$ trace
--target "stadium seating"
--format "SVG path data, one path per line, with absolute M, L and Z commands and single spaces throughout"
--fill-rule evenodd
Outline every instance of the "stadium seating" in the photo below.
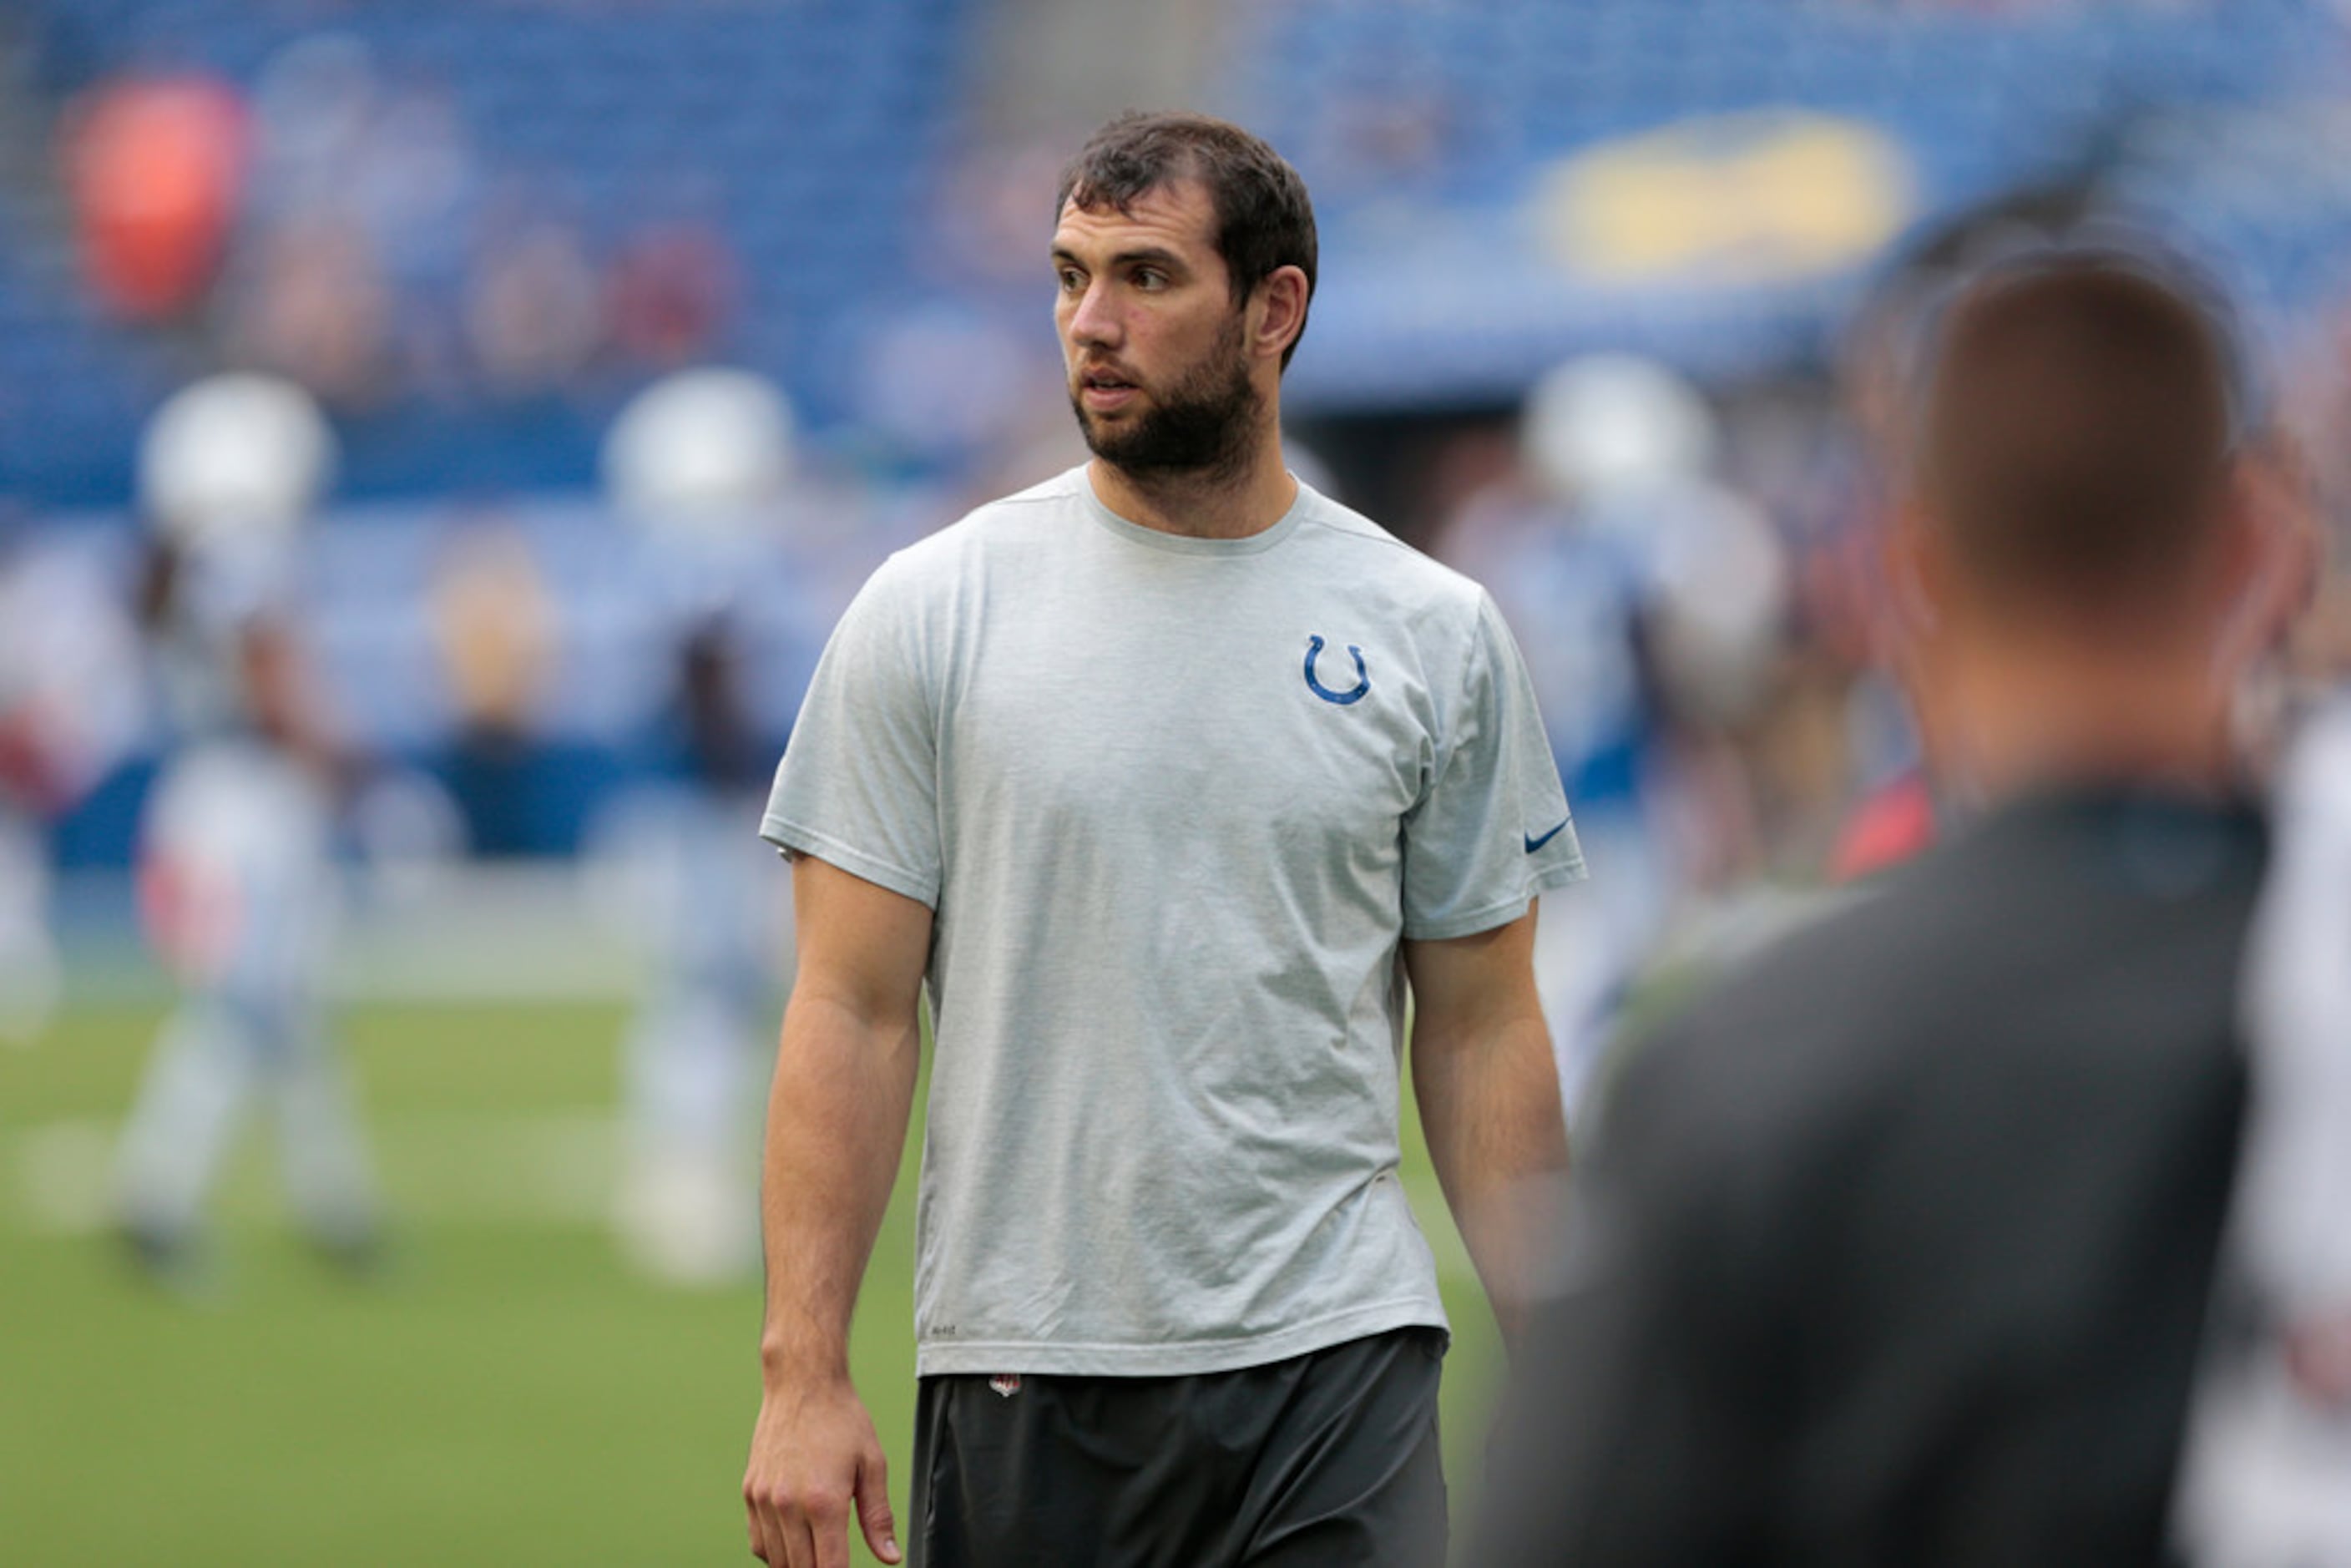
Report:
M 397 5 L 316 5 L 251 0 L 30 0 L 18 27 L 36 57 L 24 76 L 50 99 L 130 68 L 195 67 L 248 89 L 285 45 L 326 29 L 364 40 L 384 76 L 444 86 L 486 169 L 517 173 L 559 198 L 592 248 L 610 246 L 640 216 L 649 193 L 691 178 L 756 282 L 733 353 L 780 377 L 820 423 L 840 408 L 847 371 L 808 351 L 831 319 L 903 280 L 907 222 L 958 116 L 968 0 L 712 0 L 688 5 L 516 4 L 491 0 L 404 0 Z M 128 455 L 139 419 L 192 370 L 184 354 L 102 319 L 78 288 L 61 218 L 0 187 L 0 386 L 12 417 L 0 421 L 0 468 L 12 488 L 48 504 L 117 504 L 127 491 Z M 602 411 L 631 388 L 616 387 L 580 418 L 535 422 L 537 438 L 517 443 L 502 416 L 488 438 L 467 435 L 469 421 L 393 408 L 381 417 L 392 435 L 358 434 L 360 487 L 398 490 L 423 446 L 454 467 L 516 486 L 587 483 Z M 387 444 L 402 448 L 405 468 L 372 467 L 367 452 Z
M 2342 51 L 2325 0 L 2094 1 L 2030 7 L 1798 0 L 1291 0 L 1231 8 L 1230 73 L 1215 98 L 1295 155 L 1319 196 L 1333 281 L 1296 387 L 1301 402 L 1506 399 L 1540 366 L 1581 346 L 1642 346 L 1719 372 L 1765 362 L 1814 339 L 1844 293 L 1818 278 L 1763 290 L 1667 289 L 1638 298 L 1559 290 L 1540 266 L 1481 280 L 1489 327 L 1438 311 L 1449 262 L 1395 238 L 1400 225 L 1508 244 L 1531 183 L 1564 154 L 1665 125 L 1786 104 L 1882 130 L 1915 166 L 1914 221 L 2098 156 L 2100 141 L 2151 106 L 2240 106 L 2289 95 Z M 277 0 L 28 0 L 18 28 L 36 56 L 26 78 L 53 106 L 73 89 L 135 66 L 193 65 L 249 88 L 287 43 L 328 28 L 365 41 L 384 75 L 444 86 L 486 170 L 521 174 L 605 253 L 643 213 L 649 193 L 692 184 L 754 281 L 726 352 L 780 378 L 818 430 L 849 414 L 855 366 L 833 346 L 841 322 L 909 282 L 907 225 L 956 139 L 979 0 L 700 0 L 696 4 L 414 0 L 396 5 L 317 5 Z M 47 504 L 120 501 L 136 421 L 192 370 L 188 348 L 109 323 L 80 293 L 59 214 L 0 180 L 0 444 L 12 487 Z M 353 435 L 352 486 L 364 495 L 409 488 L 417 459 L 504 487 L 584 485 L 600 423 L 627 386 L 573 387 L 560 408 L 388 408 Z M 2199 214 L 2221 246 L 2248 249 L 2260 279 L 2289 293 L 2329 279 L 2322 257 L 2344 232 L 2340 201 L 2317 221 L 2250 226 L 2228 212 Z M 1448 221 L 1399 225 L 1399 206 Z
M 1558 357 L 1589 348 L 1638 348 L 1719 377 L 1782 362 L 1792 346 L 1815 348 L 1864 269 L 1735 287 L 1718 276 L 1658 277 L 1648 287 L 1569 287 L 1527 244 L 1536 187 L 1559 162 L 1616 138 L 1764 109 L 1794 106 L 1882 135 L 1909 166 L 1911 225 L 2024 183 L 2118 170 L 2165 216 L 2240 259 L 2256 292 L 2289 299 L 2328 279 L 2314 258 L 2341 240 L 2351 203 L 2343 190 L 2292 224 L 2250 229 L 2229 208 L 2231 193 L 2272 178 L 2266 165 L 2201 169 L 2197 204 L 2163 200 L 2183 172 L 2177 146 L 2160 171 L 2133 170 L 2125 133 L 2147 112 L 2214 112 L 2289 99 L 2319 85 L 2340 93 L 2342 23 L 2314 0 L 2219 0 L 2198 5 L 2096 0 L 2036 6 L 1885 5 L 1852 0 L 1298 0 L 1251 9 L 1226 98 L 1238 115 L 1293 152 L 1318 195 L 1330 281 L 1293 380 L 1294 400 L 1320 411 L 1377 410 L 1431 401 L 1503 403 Z

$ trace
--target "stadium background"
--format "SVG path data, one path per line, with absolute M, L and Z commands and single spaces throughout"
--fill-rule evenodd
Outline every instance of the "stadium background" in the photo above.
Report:
M 1518 470 L 1517 410 L 1553 364 L 1597 350 L 1650 355 L 1692 379 L 1719 422 L 1715 476 L 1772 528 L 1791 583 L 1759 691 L 1717 735 L 1669 935 L 1816 880 L 1838 821 L 1905 753 L 1868 663 L 1868 609 L 1847 568 L 1867 500 L 1840 386 L 1853 308 L 1894 258 L 1960 213 L 2091 202 L 2138 214 L 2231 286 L 2338 524 L 2351 330 L 2351 28 L 2326 0 L 1277 0 L 1133 7 L 1062 0 L 17 0 L 0 13 L 0 570 L 128 592 L 141 430 L 166 395 L 214 370 L 266 368 L 308 386 L 332 417 L 341 457 L 329 504 L 306 534 L 304 620 L 350 737 L 445 799 L 463 831 L 433 865 L 354 861 L 355 913 L 334 973 L 399 1235 L 391 1271 L 368 1286 L 331 1277 L 281 1236 L 266 1152 L 241 1160 L 225 1206 L 234 1270 L 217 1299 L 192 1304 L 140 1289 L 106 1234 L 109 1146 L 170 991 L 139 939 L 127 867 L 162 739 L 135 694 L 91 689 L 88 767 L 39 805 L 67 982 L 61 1009 L 0 1070 L 0 1557 L 65 1565 L 159 1551 L 188 1563 L 723 1561 L 742 1550 L 735 1487 L 755 1400 L 756 1290 L 665 1291 L 624 1270 L 608 1237 L 617 1043 L 647 967 L 641 939 L 613 911 L 606 831 L 615 802 L 674 763 L 661 570 L 600 486 L 602 438 L 627 399 L 669 370 L 729 363 L 772 377 L 798 418 L 791 490 L 747 596 L 761 725 L 779 748 L 807 664 L 839 603 L 886 550 L 1072 460 L 1040 260 L 1058 164 L 1101 116 L 1126 104 L 1194 104 L 1239 118 L 1293 157 L 1317 197 L 1324 278 L 1287 392 L 1294 429 L 1345 497 L 1431 547 Z M 489 560 L 541 627 L 540 670 L 491 745 L 469 720 L 442 631 L 454 562 Z M 897 1464 L 907 1445 L 911 1234 L 903 1183 L 859 1313 L 857 1369 Z M 1444 1262 L 1459 1334 L 1447 1395 L 1456 1503 L 1474 1496 L 1495 1341 L 1416 1148 L 1407 1174 Z M 2294 656 L 2313 681 L 2347 662 L 2338 586 Z M 16 598 L 14 666 L 58 664 Z

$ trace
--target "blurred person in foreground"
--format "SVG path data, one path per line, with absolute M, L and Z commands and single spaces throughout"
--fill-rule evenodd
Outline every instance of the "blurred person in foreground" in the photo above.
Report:
M 1305 324 L 1317 260 L 1311 204 L 1295 170 L 1248 132 L 1197 116 L 1124 116 L 1102 129 L 1063 176 L 1050 256 L 1070 397 L 1094 458 L 900 552 L 876 574 L 834 632 L 782 763 L 763 831 L 793 855 L 799 957 L 771 1096 L 764 1201 L 768 1269 L 763 1399 L 745 1484 L 752 1550 L 773 1565 L 843 1564 L 852 1502 L 877 1554 L 897 1562 L 882 1455 L 846 1364 L 851 1309 L 898 1161 L 918 1066 L 917 1006 L 926 989 L 936 1028 L 918 1223 L 914 1560 L 932 1567 L 1091 1563 L 1437 1564 L 1446 1553 L 1436 1394 L 1447 1329 L 1434 1264 L 1397 1176 L 1405 979 L 1416 999 L 1412 1081 L 1435 1166 L 1506 1333 L 1515 1331 L 1527 1273 L 1517 1198 L 1564 1168 L 1566 1135 L 1531 962 L 1535 896 L 1580 876 L 1583 862 L 1521 659 L 1485 592 L 1295 480 L 1280 457 L 1280 378 Z
M 339 905 L 332 851 L 346 768 L 299 638 L 290 601 L 296 534 L 322 490 L 332 462 L 332 435 L 308 395 L 277 378 L 233 374 L 188 387 L 159 411 L 141 454 L 142 501 L 156 529 L 139 606 L 173 748 L 143 810 L 138 854 L 140 909 L 152 940 L 181 988 L 181 1001 L 159 1036 L 118 1151 L 120 1221 L 139 1262 L 167 1286 L 209 1283 L 203 1212 L 244 1115 L 259 1102 L 276 1112 L 288 1197 L 303 1230 L 330 1260 L 357 1269 L 374 1262 L 380 1227 L 377 1196 L 346 1072 L 321 1014 L 320 987 Z
M 1651 1040 L 1628 1067 L 1582 1178 L 1557 1278 L 1500 1431 L 1480 1562 L 2079 1564 L 2156 1561 L 2239 1143 L 2246 1077 L 2236 1020 L 2240 956 L 2267 851 L 2263 819 L 2241 796 L 2229 725 L 2233 674 L 2225 656 L 2262 549 L 2235 448 L 2231 340 L 2222 324 L 2153 264 L 2113 253 L 2059 252 L 1989 269 L 1949 304 L 1933 343 L 1891 549 L 1937 632 L 1937 756 L 1981 810 L 1854 903 L 1761 956 Z

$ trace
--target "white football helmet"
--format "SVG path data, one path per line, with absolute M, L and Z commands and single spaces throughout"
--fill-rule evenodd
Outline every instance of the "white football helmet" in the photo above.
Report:
M 701 367 L 673 373 L 643 390 L 620 413 L 606 438 L 602 454 L 603 478 L 613 503 L 632 522 L 659 533 L 720 538 L 755 529 L 769 520 L 791 475 L 795 425 L 789 404 L 771 382 L 749 371 Z
M 1522 416 L 1520 443 L 1529 468 L 1542 487 L 1559 499 L 1579 498 L 1692 477 L 1708 471 L 1718 444 L 1714 416 L 1700 394 L 1677 372 L 1656 361 L 1631 355 L 1605 353 L 1569 360 L 1546 374 L 1531 392 Z
M 197 549 L 277 542 L 293 535 L 332 483 L 337 459 L 336 437 L 314 399 L 299 386 L 280 377 L 238 371 L 213 376 L 183 388 L 165 401 L 148 423 L 138 454 L 138 484 L 142 509 L 151 525 L 182 547 Z

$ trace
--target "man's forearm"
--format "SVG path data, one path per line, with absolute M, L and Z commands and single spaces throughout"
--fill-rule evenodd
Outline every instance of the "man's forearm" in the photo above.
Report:
M 796 995 L 787 1009 L 768 1107 L 762 1193 L 768 1306 L 760 1344 L 763 1375 L 770 1389 L 789 1379 L 846 1377 L 848 1331 L 856 1295 L 893 1185 L 904 1145 L 919 1060 L 919 1031 L 913 1015 L 876 1021 L 824 998 Z
M 1415 1032 L 1412 1079 L 1431 1158 L 1455 1219 L 1507 1339 L 1515 1339 L 1528 1304 L 1541 1252 L 1552 1241 L 1557 1190 L 1568 1166 L 1568 1152 L 1555 1061 L 1541 1015 L 1485 1019 L 1450 1031 Z

